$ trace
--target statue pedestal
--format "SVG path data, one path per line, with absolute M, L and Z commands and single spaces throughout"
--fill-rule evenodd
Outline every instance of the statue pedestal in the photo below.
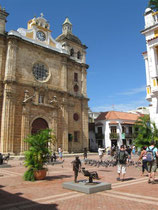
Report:
M 11 168 L 12 166 L 8 164 L 4 163 L 1 165 L 0 164 L 0 168 Z
M 108 190 L 112 189 L 111 188 L 111 184 L 110 183 L 102 182 L 96 182 L 90 183 L 84 180 L 85 181 L 78 181 L 77 183 L 73 182 L 65 182 L 62 184 L 63 188 L 76 191 L 82 192 L 88 194 L 90 194 L 103 191 Z

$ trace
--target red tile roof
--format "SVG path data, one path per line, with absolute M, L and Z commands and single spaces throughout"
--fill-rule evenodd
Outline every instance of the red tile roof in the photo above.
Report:
M 135 121 L 141 116 L 138 114 L 129 113 L 125 112 L 113 111 L 108 111 L 110 112 L 101 112 L 101 113 L 96 120 L 96 121 L 101 120 L 126 120 L 124 121 L 129 120 Z
M 96 126 L 103 125 L 101 122 L 99 122 L 95 124 Z

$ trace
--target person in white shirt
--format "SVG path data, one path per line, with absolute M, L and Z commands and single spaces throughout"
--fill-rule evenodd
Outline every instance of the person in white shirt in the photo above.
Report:
M 102 162 L 103 153 L 103 149 L 99 146 L 98 150 L 99 158 Z

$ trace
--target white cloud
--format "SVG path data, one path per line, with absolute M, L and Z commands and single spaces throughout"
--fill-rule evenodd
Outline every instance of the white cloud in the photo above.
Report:
M 144 86 L 143 86 L 139 88 L 135 88 L 125 92 L 121 92 L 117 94 L 119 95 L 134 95 L 139 93 L 144 92 L 146 91 L 146 87 Z
M 90 107 L 92 111 L 97 112 L 102 112 L 114 110 L 117 111 L 125 111 L 125 112 L 127 111 L 134 110 L 139 107 L 144 106 L 146 106 L 144 107 L 148 106 L 148 103 L 144 98 L 139 100 L 135 101 L 130 102 L 132 103 L 122 104 L 123 103 L 119 104 L 105 104 L 105 107 L 104 105 L 102 106 Z

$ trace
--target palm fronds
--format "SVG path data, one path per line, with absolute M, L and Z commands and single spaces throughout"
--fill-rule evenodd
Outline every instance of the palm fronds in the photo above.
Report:
M 158 11 L 158 0 L 150 0 L 148 4 L 148 7 L 155 11 Z

